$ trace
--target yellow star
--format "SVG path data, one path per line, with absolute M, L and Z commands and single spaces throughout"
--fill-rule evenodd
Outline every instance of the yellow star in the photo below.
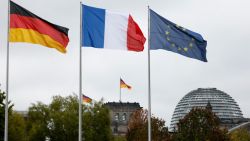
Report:
M 187 46 L 186 48 L 185 46 L 184 51 L 187 52 L 188 50 Z
M 168 31 L 166 31 L 165 34 L 168 35 L 171 33 Z
M 181 47 L 180 48 L 179 46 L 178 51 L 181 51 Z
M 173 43 L 170 45 L 173 47 L 175 47 L 175 44 Z
M 167 40 L 170 41 L 170 39 L 171 38 L 167 37 Z
M 189 43 L 189 47 L 192 48 L 193 47 L 193 43 Z

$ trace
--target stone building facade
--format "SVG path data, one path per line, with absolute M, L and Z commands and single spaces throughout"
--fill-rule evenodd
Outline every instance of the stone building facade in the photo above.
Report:
M 113 135 L 117 135 L 124 136 L 127 132 L 128 123 L 132 113 L 136 111 L 137 110 L 141 109 L 143 107 L 140 107 L 139 103 L 132 103 L 126 102 L 128 103 L 118 102 L 107 102 L 109 103 L 105 103 L 105 105 L 110 111 L 111 123 L 111 127 Z

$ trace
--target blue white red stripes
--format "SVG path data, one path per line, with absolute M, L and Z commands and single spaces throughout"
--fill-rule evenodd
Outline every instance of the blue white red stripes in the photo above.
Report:
M 83 42 L 82 46 L 86 47 L 90 47 L 110 49 L 128 50 L 135 51 L 143 51 L 144 47 L 144 44 L 146 40 L 142 32 L 137 24 L 129 14 L 119 13 L 115 13 L 115 12 L 103 9 L 96 8 L 84 5 L 83 6 Z

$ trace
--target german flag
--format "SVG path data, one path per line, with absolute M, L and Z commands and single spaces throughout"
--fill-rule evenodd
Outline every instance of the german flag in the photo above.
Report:
M 85 103 L 91 103 L 92 101 L 92 99 L 87 96 L 83 95 L 82 96 L 82 102 Z
M 68 30 L 70 29 L 60 26 L 56 25 L 45 20 L 41 18 L 22 7 L 11 1 L 10 2 L 10 36 L 9 38 L 10 42 L 26 42 L 35 44 L 39 44 L 50 48 L 54 48 L 63 53 L 66 53 L 66 47 L 69 41 L 68 34 Z
M 120 78 L 120 88 L 126 88 L 130 90 L 132 87 L 127 84 Z

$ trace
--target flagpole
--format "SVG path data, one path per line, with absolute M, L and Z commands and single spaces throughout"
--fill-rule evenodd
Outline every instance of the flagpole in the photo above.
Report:
M 79 56 L 79 141 L 82 141 L 82 27 L 83 29 L 82 24 L 82 2 L 80 2 L 80 41 Z
M 148 141 L 151 141 L 151 83 L 150 68 L 150 11 L 149 11 L 150 9 L 148 5 Z
M 10 0 L 8 0 L 8 16 L 7 31 L 7 53 L 6 57 L 7 55 L 6 62 L 7 60 L 6 65 L 6 96 L 5 100 L 6 98 L 5 105 L 5 124 L 4 137 L 4 141 L 8 141 L 8 98 L 9 90 L 8 92 L 9 88 L 9 32 L 10 16 L 9 17 L 10 9 Z

